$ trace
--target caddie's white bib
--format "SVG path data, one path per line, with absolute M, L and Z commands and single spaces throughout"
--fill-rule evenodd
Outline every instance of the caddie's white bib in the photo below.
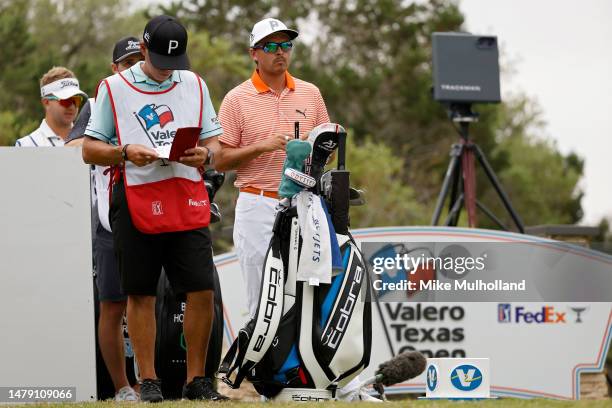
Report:
M 208 226 L 210 219 L 210 208 L 208 196 L 201 175 L 197 169 L 175 162 L 164 160 L 158 160 L 153 163 L 139 168 L 129 161 L 125 163 L 124 179 L 126 195 L 132 221 L 142 233 L 157 233 L 189 230 Z M 149 92 L 138 89 L 120 73 L 113 75 L 104 81 L 108 88 L 119 144 L 139 144 L 153 148 L 172 143 L 177 129 L 181 127 L 200 127 L 203 107 L 203 91 L 198 75 L 189 71 L 180 71 L 181 82 L 175 82 L 169 89 L 159 92 Z
M 95 193 L 96 205 L 99 219 L 101 224 L 107 231 L 111 232 L 111 228 L 109 220 L 109 211 L 110 199 L 109 195 L 110 175 L 110 166 L 105 166 L 95 165 L 92 172 L 93 174 L 94 189 L 92 193 Z M 91 111 L 93 111 L 95 102 L 95 98 L 90 98 L 89 100 Z M 91 122 L 91 116 L 89 120 Z
M 109 190 L 110 177 L 109 173 L 104 171 L 110 170 L 110 167 L 100 166 L 96 165 L 93 170 L 94 174 L 94 178 L 96 198 L 97 208 L 99 219 L 101 224 L 107 231 L 111 232 L 111 228 L 109 220 L 109 207 L 110 203 Z

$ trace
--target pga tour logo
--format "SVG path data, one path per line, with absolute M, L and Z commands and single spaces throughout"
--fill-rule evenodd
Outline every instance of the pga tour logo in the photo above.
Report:
M 153 202 L 152 203 L 152 214 L 155 215 L 163 215 L 162 205 L 161 201 L 155 201 Z
M 431 364 L 427 369 L 426 378 L 427 387 L 429 391 L 433 392 L 436 388 L 438 384 L 438 371 L 435 365 Z
M 451 371 L 451 382 L 453 386 L 457 389 L 461 391 L 472 391 L 478 388 L 481 384 L 483 379 L 482 372 L 475 366 L 469 364 L 465 364 L 455 368 L 455 369 Z
M 509 304 L 499 304 L 498 307 L 498 322 L 510 322 L 512 321 L 511 316 L 511 305 Z

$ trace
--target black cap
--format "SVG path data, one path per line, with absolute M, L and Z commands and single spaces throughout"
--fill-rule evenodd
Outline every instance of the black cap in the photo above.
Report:
M 136 54 L 140 54 L 140 43 L 138 38 L 131 36 L 120 39 L 114 46 L 112 57 L 112 60 L 115 64 L 120 62 L 129 56 Z
M 159 69 L 169 69 L 173 70 L 189 68 L 189 61 L 186 54 L 187 42 L 187 32 L 184 26 L 182 25 L 173 17 L 165 15 L 161 15 L 153 18 L 146 24 L 143 36 L 144 42 L 148 50 L 151 62 L 153 66 Z

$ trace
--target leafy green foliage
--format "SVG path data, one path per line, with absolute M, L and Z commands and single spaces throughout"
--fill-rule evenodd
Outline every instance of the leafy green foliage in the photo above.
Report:
M 425 207 L 416 201 L 417 191 L 408 185 L 396 181 L 402 178 L 405 171 L 405 162 L 393 153 L 393 149 L 382 141 L 375 141 L 369 137 L 358 144 L 350 134 L 347 139 L 347 166 L 350 170 L 351 186 L 363 190 L 365 194 L 366 205 L 351 207 L 351 228 L 361 228 L 379 226 L 410 225 L 423 225 L 427 223 L 429 215 Z M 333 162 L 328 167 L 333 168 L 337 164 Z
M 110 74 L 111 53 L 113 45 L 119 38 L 129 35 L 139 35 L 146 21 L 142 13 L 126 14 L 128 0 L 108 0 L 101 2 L 97 0 L 0 0 L 0 35 L 7 40 L 0 51 L 0 116 L 0 144 L 12 145 L 16 139 L 37 127 L 43 115 L 40 99 L 39 80 L 52 66 L 64 66 L 74 71 L 82 89 L 92 96 L 99 81 Z
M 384 225 L 428 224 L 448 162 L 450 146 L 458 137 L 443 107 L 431 99 L 431 33 L 438 31 L 461 31 L 466 29 L 457 0 L 433 0 L 412 3 L 389 0 L 305 0 L 298 3 L 267 0 L 185 0 L 151 5 L 145 10 L 132 8 L 127 0 L 0 0 L 0 35 L 6 39 L 0 52 L 0 144 L 8 145 L 37 126 L 41 118 L 38 80 L 52 65 L 63 65 L 75 71 L 85 91 L 93 95 L 96 84 L 108 74 L 112 44 L 125 35 L 140 35 L 148 17 L 163 12 L 179 16 L 190 32 L 189 51 L 193 69 L 206 80 L 214 104 L 217 109 L 226 92 L 248 78 L 254 66 L 247 54 L 249 32 L 254 23 L 263 17 L 277 17 L 301 31 L 293 52 L 291 70 L 294 75 L 317 85 L 323 94 L 332 120 L 345 126 L 351 133 L 347 160 L 354 186 L 366 189 L 368 205 L 351 209 L 353 227 Z M 481 120 L 470 128 L 472 139 L 479 144 L 526 224 L 573 223 L 581 219 L 581 192 L 578 183 L 583 173 L 583 160 L 574 154 L 563 155 L 554 144 L 538 135 L 544 126 L 539 109 L 527 97 L 519 96 L 498 105 L 476 105 Z M 217 196 L 224 214 L 224 222 L 214 227 L 217 252 L 231 247 L 231 229 L 236 190 L 230 186 L 232 177 L 229 173 L 227 185 Z M 477 171 L 478 198 L 497 215 L 510 222 L 482 171 Z M 480 216 L 480 226 L 492 227 L 485 217 Z

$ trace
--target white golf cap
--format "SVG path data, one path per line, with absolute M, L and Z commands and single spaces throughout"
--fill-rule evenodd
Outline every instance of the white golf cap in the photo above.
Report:
M 78 80 L 75 78 L 63 78 L 41 87 L 41 97 L 55 96 L 59 99 L 67 99 L 73 96 L 80 96 L 86 99 L 87 98 L 87 94 L 80 90 Z
M 250 47 L 252 47 L 264 38 L 274 33 L 281 32 L 286 33 L 289 37 L 290 41 L 297 37 L 299 33 L 295 30 L 289 29 L 287 27 L 284 23 L 277 19 L 271 18 L 266 18 L 256 23 L 253 27 L 252 31 L 250 35 Z

